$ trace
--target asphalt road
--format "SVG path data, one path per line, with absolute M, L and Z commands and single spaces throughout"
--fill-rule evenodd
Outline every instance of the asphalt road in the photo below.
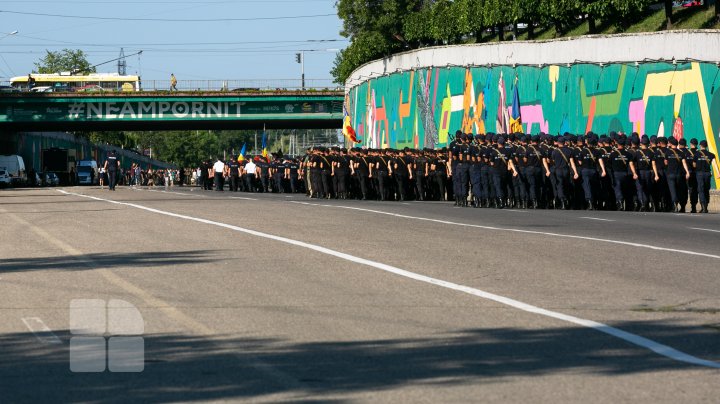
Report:
M 561 211 L 529 211 L 453 208 L 451 203 L 311 200 L 301 195 L 255 194 L 203 191 L 195 188 L 106 190 L 80 188 L 0 190 L 0 402 L 202 402 L 206 401 L 515 402 L 718 402 L 720 388 L 720 215 Z M 137 307 L 144 322 L 144 371 L 80 373 L 70 370 L 70 302 L 76 299 L 121 299 Z

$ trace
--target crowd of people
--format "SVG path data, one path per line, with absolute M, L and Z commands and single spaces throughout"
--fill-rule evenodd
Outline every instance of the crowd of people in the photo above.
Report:
M 484 208 L 561 209 L 589 209 L 667 212 L 686 212 L 689 203 L 689 211 L 707 213 L 712 172 L 720 179 L 720 171 L 715 155 L 709 151 L 706 141 L 644 136 L 620 133 L 553 136 L 541 133 L 536 135 L 512 134 L 466 134 L 458 131 L 447 148 L 437 150 L 342 148 L 312 148 L 298 158 L 283 155 L 234 157 L 227 161 L 204 162 L 193 175 L 204 189 L 223 190 L 227 181 L 230 191 L 306 193 L 311 198 L 370 199 L 385 201 L 424 200 L 455 200 L 454 206 Z

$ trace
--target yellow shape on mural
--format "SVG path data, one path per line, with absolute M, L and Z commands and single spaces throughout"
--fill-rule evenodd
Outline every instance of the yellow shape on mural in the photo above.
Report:
M 552 65 L 554 66 L 549 66 L 548 71 L 548 78 L 552 85 L 552 101 L 554 102 L 556 98 L 556 90 L 557 82 L 559 81 L 560 73 L 560 67 L 556 65 Z
M 674 115 L 677 117 L 679 113 L 683 95 L 686 94 L 696 92 L 698 96 L 702 122 L 709 148 L 717 156 L 718 152 L 711 126 L 709 108 L 702 79 L 700 67 L 698 63 L 694 62 L 691 65 L 691 69 L 682 71 L 673 71 L 661 73 L 652 73 L 647 75 L 645 88 L 643 96 L 643 100 L 646 106 L 650 96 L 663 96 L 674 95 Z

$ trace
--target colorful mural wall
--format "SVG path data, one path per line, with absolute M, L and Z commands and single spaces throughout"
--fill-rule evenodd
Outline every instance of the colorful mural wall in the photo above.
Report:
M 515 84 L 519 93 L 524 133 L 586 133 L 631 132 L 668 137 L 681 134 L 686 138 L 707 139 L 711 150 L 717 155 L 720 132 L 720 68 L 714 63 L 652 63 L 634 64 L 581 64 L 537 66 L 447 67 L 426 68 L 395 73 L 371 79 L 350 89 L 346 98 L 346 105 L 353 127 L 364 146 L 380 148 L 403 148 L 443 147 L 448 144 L 456 130 L 475 133 L 496 132 L 500 88 L 504 85 L 507 96 L 504 107 L 510 109 Z

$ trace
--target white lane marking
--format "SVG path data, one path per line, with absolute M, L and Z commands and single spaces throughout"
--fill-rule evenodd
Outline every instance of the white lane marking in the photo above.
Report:
M 53 345 L 62 344 L 61 340 L 60 340 L 40 318 L 36 317 L 29 317 L 21 319 L 26 326 L 34 335 L 40 342 L 49 345 Z
M 499 211 L 504 211 L 520 213 L 529 213 L 529 211 L 528 210 L 524 210 L 508 209 L 503 209 Z
M 602 242 L 640 248 L 690 255 L 699 256 L 715 259 L 720 259 L 720 255 L 716 255 L 693 251 L 676 249 L 624 241 L 615 240 L 592 237 L 558 233 L 545 232 L 539 231 L 488 226 L 456 222 L 438 219 L 426 218 L 368 209 L 347 206 L 320 204 L 306 202 L 290 201 L 292 203 L 314 206 L 355 210 L 397 217 L 401 218 L 439 223 L 457 226 L 476 228 L 496 231 L 538 235 Z
M 358 257 L 320 246 L 300 241 L 210 220 L 164 211 L 135 204 L 110 200 L 59 190 L 59 192 L 70 195 L 127 206 L 167 216 L 212 225 L 263 238 L 281 242 L 315 251 L 324 254 L 391 273 L 411 279 L 465 293 L 496 302 L 528 312 L 537 314 L 582 326 L 590 328 L 626 341 L 637 346 L 648 349 L 660 355 L 678 361 L 708 367 L 720 369 L 720 363 L 698 358 L 652 340 L 601 323 L 548 310 L 506 297 L 466 286 L 419 274 L 378 262 Z
M 716 230 L 710 229 L 699 228 L 689 227 L 689 229 L 704 231 L 719 233 L 720 233 L 720 230 Z
M 155 192 L 169 194 L 173 194 L 185 196 L 191 196 L 205 198 L 209 198 L 211 197 L 207 195 L 197 194 L 192 194 L 185 192 L 166 191 L 158 190 L 144 190 L 150 192 Z M 256 201 L 259 200 L 254 198 L 240 197 L 227 197 L 230 199 L 234 199 L 251 200 Z M 222 199 L 220 198 L 215 198 L 218 199 Z
M 591 217 L 578 217 L 581 219 L 594 220 L 599 221 L 614 222 L 615 220 L 599 218 Z

